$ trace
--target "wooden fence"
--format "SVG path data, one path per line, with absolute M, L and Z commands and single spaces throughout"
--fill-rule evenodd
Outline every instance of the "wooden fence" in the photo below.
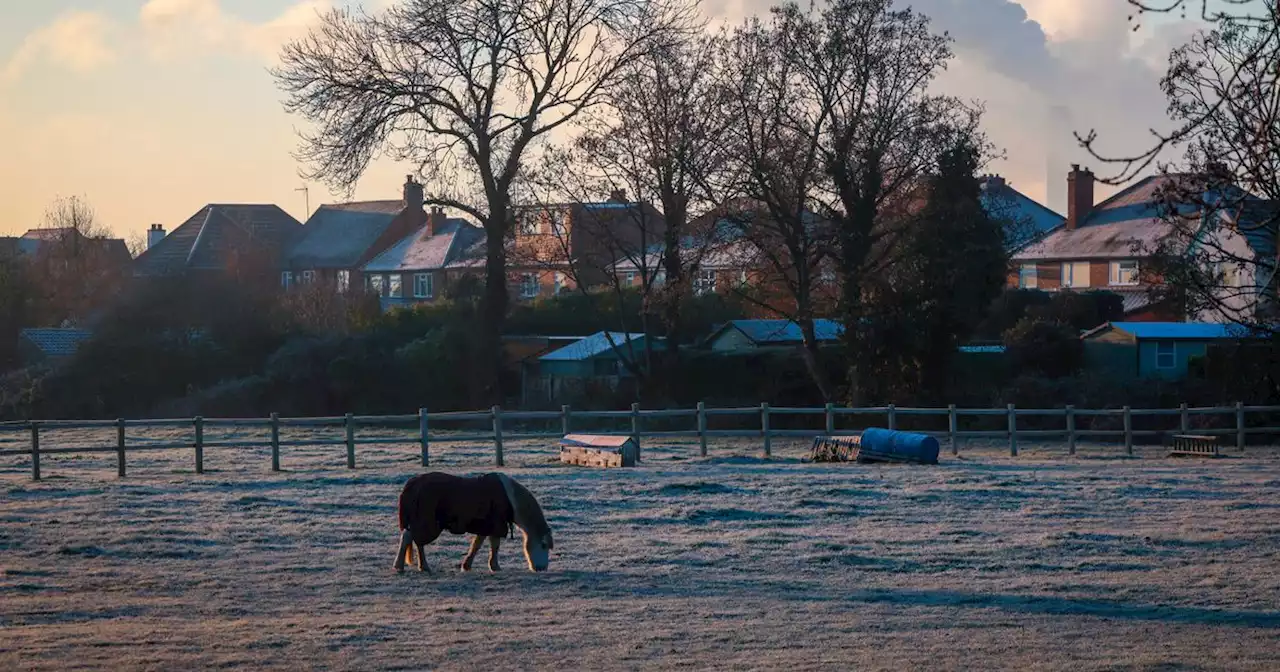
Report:
M 1246 421 L 1251 413 L 1280 417 L 1280 406 L 1189 407 L 1185 404 L 1173 409 L 1076 409 L 1071 406 L 1054 409 L 1019 409 L 1011 404 L 1003 409 L 915 408 L 903 407 L 843 408 L 829 404 L 819 408 L 754 407 L 708 408 L 701 402 L 693 409 L 642 410 L 638 404 L 621 411 L 574 411 L 566 405 L 559 411 L 505 411 L 496 406 L 487 411 L 428 413 L 426 408 L 412 415 L 282 418 L 274 413 L 266 419 L 220 419 L 208 418 L 137 420 L 61 420 L 0 422 L 0 432 L 30 432 L 30 448 L 0 450 L 0 456 L 26 455 L 30 457 L 32 479 L 41 479 L 41 455 L 64 453 L 116 453 L 118 477 L 125 477 L 128 452 L 183 449 L 193 449 L 196 474 L 204 471 L 204 449 L 218 447 L 271 447 L 271 471 L 280 471 L 280 448 L 295 446 L 346 445 L 347 468 L 356 468 L 356 445 L 419 443 L 422 466 L 429 466 L 432 442 L 493 442 L 495 466 L 505 466 L 504 441 L 559 437 L 571 432 L 575 419 L 630 420 L 630 431 L 594 431 L 590 433 L 632 436 L 638 447 L 644 437 L 697 437 L 700 456 L 706 456 L 709 437 L 761 437 L 763 457 L 772 456 L 772 438 L 857 434 L 860 430 L 836 428 L 838 416 L 871 416 L 883 419 L 886 427 L 896 430 L 903 416 L 947 417 L 947 431 L 920 431 L 946 440 L 951 453 L 958 456 L 960 438 L 1005 438 L 1011 456 L 1018 456 L 1018 439 L 1033 437 L 1061 437 L 1067 442 L 1069 454 L 1075 455 L 1078 439 L 1089 437 L 1120 438 L 1127 455 L 1133 455 L 1135 437 L 1162 437 L 1191 433 L 1234 437 L 1237 450 L 1244 451 L 1247 435 L 1280 435 L 1280 427 L 1250 426 Z M 93 447 L 41 447 L 41 429 L 110 429 L 116 429 L 116 445 Z M 193 441 L 127 445 L 126 428 L 160 428 L 188 427 L 194 430 Z M 269 441 L 205 441 L 204 430 L 215 427 L 260 427 L 270 429 Z M 343 426 L 346 438 L 281 441 L 281 427 L 326 427 Z M 475 434 L 431 434 L 432 421 L 484 421 L 492 430 Z M 357 437 L 357 427 L 417 424 L 410 437 Z M 770 424 L 784 416 L 823 416 L 824 429 L 783 429 Z M 504 421 L 560 421 L 560 431 L 504 432 Z M 694 422 L 694 428 L 660 431 L 643 431 L 643 420 L 689 418 Z M 1234 421 L 1231 428 L 1191 429 L 1191 416 L 1227 416 Z M 1078 418 L 1120 417 L 1123 429 L 1077 429 Z M 1134 429 L 1135 418 L 1178 417 L 1178 429 Z M 751 429 L 708 429 L 710 417 L 748 417 Z M 959 430 L 959 419 L 968 417 L 993 418 L 1002 426 L 997 430 Z M 1047 429 L 1018 429 L 1018 418 L 1062 418 L 1063 427 Z

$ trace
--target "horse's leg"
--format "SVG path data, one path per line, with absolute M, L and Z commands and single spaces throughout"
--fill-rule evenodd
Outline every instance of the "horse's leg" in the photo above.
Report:
M 472 563 L 474 558 L 478 553 L 483 543 L 484 537 L 479 535 L 475 535 L 472 540 L 468 550 L 462 562 L 461 567 L 462 571 L 470 571 L 472 567 Z
M 498 553 L 500 546 L 502 537 L 498 536 L 490 536 L 489 538 L 490 550 L 488 563 L 490 570 L 495 572 L 500 569 L 498 561 Z
M 415 533 L 413 540 L 417 547 L 418 559 L 418 567 L 421 572 L 430 572 L 426 559 L 425 550 L 425 546 L 435 540 L 440 534 L 441 530 L 433 523 L 427 523 L 422 531 L 421 535 Z
M 395 562 L 393 564 L 394 569 L 398 572 L 403 572 L 406 564 L 412 562 L 412 535 L 409 529 L 404 529 L 401 534 Z

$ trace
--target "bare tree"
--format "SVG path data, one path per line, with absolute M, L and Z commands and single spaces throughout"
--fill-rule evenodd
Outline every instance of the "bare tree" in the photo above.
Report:
M 831 255 L 837 263 L 847 348 L 850 354 L 849 401 L 858 402 L 858 346 L 865 323 L 863 306 L 866 265 L 876 249 L 894 249 L 882 240 L 892 232 L 877 226 L 879 209 L 914 184 L 959 132 L 975 137 L 980 112 L 956 99 L 928 94 L 928 87 L 952 57 L 948 37 L 931 34 L 927 18 L 908 10 L 893 10 L 892 0 L 836 0 L 819 9 L 790 3 L 774 9 L 769 25 L 752 20 L 736 35 L 734 59 L 741 69 L 737 97 L 743 118 L 738 145 L 747 164 L 746 194 L 764 206 L 768 220 L 778 228 L 778 246 L 761 254 L 777 256 L 785 268 L 778 268 L 795 302 L 795 315 L 805 337 L 806 362 L 825 398 L 834 396 L 817 363 L 811 296 L 821 257 Z
M 46 210 L 40 228 L 30 234 L 36 238 L 37 249 L 27 268 L 39 293 L 37 308 L 41 322 L 53 325 L 80 320 L 105 303 L 120 288 L 126 266 L 130 258 L 123 242 L 109 238 L 109 232 L 99 220 L 93 207 L 82 196 L 58 197 Z
M 554 132 L 575 122 L 583 112 L 601 103 L 606 88 L 618 78 L 625 65 L 649 52 L 687 24 L 690 8 L 679 0 L 408 0 L 378 15 L 334 10 L 308 38 L 287 45 L 274 77 L 288 95 L 286 109 L 317 124 L 317 130 L 304 136 L 299 157 L 313 167 L 306 176 L 349 191 L 376 155 L 417 162 L 432 193 L 426 203 L 459 209 L 483 223 L 488 243 L 482 332 L 491 353 L 496 353 L 508 303 L 505 241 L 512 221 L 511 195 L 529 156 Z M 490 395 L 497 395 L 496 370 L 489 372 Z

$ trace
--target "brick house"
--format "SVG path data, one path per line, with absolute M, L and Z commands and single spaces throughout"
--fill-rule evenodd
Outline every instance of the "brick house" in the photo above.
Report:
M 452 285 L 465 276 L 482 277 L 486 259 L 485 231 L 462 219 L 448 218 L 442 209 L 434 208 L 424 223 L 361 266 L 364 289 L 378 295 L 384 307 L 432 302 L 442 297 Z
M 372 259 L 426 225 L 423 185 L 407 175 L 402 199 L 342 203 L 320 206 L 304 225 L 301 237 L 287 252 L 280 278 L 281 287 L 319 282 L 334 287 L 336 291 L 345 292 L 351 287 L 366 286 L 362 270 Z
M 287 253 L 302 234 L 303 225 L 276 205 L 252 204 L 209 204 L 202 208 L 167 235 L 159 237 L 133 261 L 133 275 L 140 278 L 158 278 L 223 273 L 239 278 L 273 285 Z

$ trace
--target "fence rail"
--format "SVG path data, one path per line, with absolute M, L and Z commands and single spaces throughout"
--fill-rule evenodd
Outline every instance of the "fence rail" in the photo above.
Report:
M 1280 427 L 1249 426 L 1248 415 L 1266 415 L 1280 423 L 1280 406 L 1187 407 L 1156 409 L 1077 409 L 1073 407 L 1020 409 L 1011 404 L 1002 409 L 894 407 L 845 408 L 828 404 L 823 407 L 772 407 L 766 403 L 756 407 L 708 408 L 701 402 L 693 409 L 642 409 L 636 403 L 627 411 L 575 411 L 566 405 L 559 411 L 506 411 L 496 406 L 486 411 L 429 413 L 424 407 L 415 415 L 303 417 L 228 418 L 0 421 L 0 432 L 30 432 L 29 448 L 0 450 L 0 456 L 30 456 L 32 479 L 41 479 L 41 456 L 51 454 L 115 452 L 118 477 L 126 476 L 128 452 L 193 449 L 195 473 L 204 473 L 204 448 L 271 447 L 271 471 L 280 471 L 280 448 L 302 446 L 345 445 L 348 468 L 355 468 L 357 445 L 418 443 L 422 466 L 430 466 L 430 444 L 481 441 L 494 443 L 494 465 L 505 466 L 503 441 L 559 437 L 570 432 L 576 420 L 630 420 L 630 430 L 591 431 L 595 434 L 630 436 L 639 445 L 644 437 L 698 437 L 700 456 L 707 456 L 707 438 L 761 437 L 763 457 L 772 456 L 772 438 L 859 434 L 860 430 L 838 428 L 836 418 L 855 416 L 882 416 L 888 429 L 897 429 L 900 417 L 935 417 L 947 419 L 947 429 L 918 431 L 945 439 L 952 455 L 959 455 L 959 440 L 970 438 L 1007 438 L 1010 456 L 1017 456 L 1019 438 L 1060 436 L 1066 440 L 1069 454 L 1074 455 L 1080 437 L 1114 437 L 1122 439 L 1126 454 L 1133 455 L 1136 437 L 1166 437 L 1180 433 L 1235 437 L 1237 451 L 1244 451 L 1248 435 L 1280 435 Z M 116 428 L 115 446 L 41 447 L 41 430 Z M 167 428 L 191 427 L 194 437 L 192 441 L 128 445 L 125 428 Z M 204 430 L 211 427 L 259 427 L 271 430 L 268 440 L 205 441 Z M 337 439 L 280 440 L 281 427 L 326 427 L 343 427 L 345 437 Z M 432 434 L 436 422 L 483 421 L 492 425 L 488 432 Z M 405 437 L 356 437 L 359 426 L 391 426 L 413 424 L 415 433 Z M 787 428 L 771 423 L 771 417 L 824 416 L 823 429 Z M 559 431 L 504 431 L 504 422 L 533 421 L 560 421 Z M 678 419 L 694 419 L 694 428 L 644 431 L 643 421 Z M 960 430 L 960 418 L 1004 418 L 1001 429 Z M 752 419 L 752 428 L 708 429 L 709 417 L 735 417 Z M 1134 419 L 1179 417 L 1176 429 L 1134 429 Z M 1231 428 L 1191 428 L 1192 416 L 1229 416 Z M 1079 428 L 1079 418 L 1121 418 L 1122 429 Z M 1018 419 L 1062 418 L 1061 428 L 1018 428 Z

